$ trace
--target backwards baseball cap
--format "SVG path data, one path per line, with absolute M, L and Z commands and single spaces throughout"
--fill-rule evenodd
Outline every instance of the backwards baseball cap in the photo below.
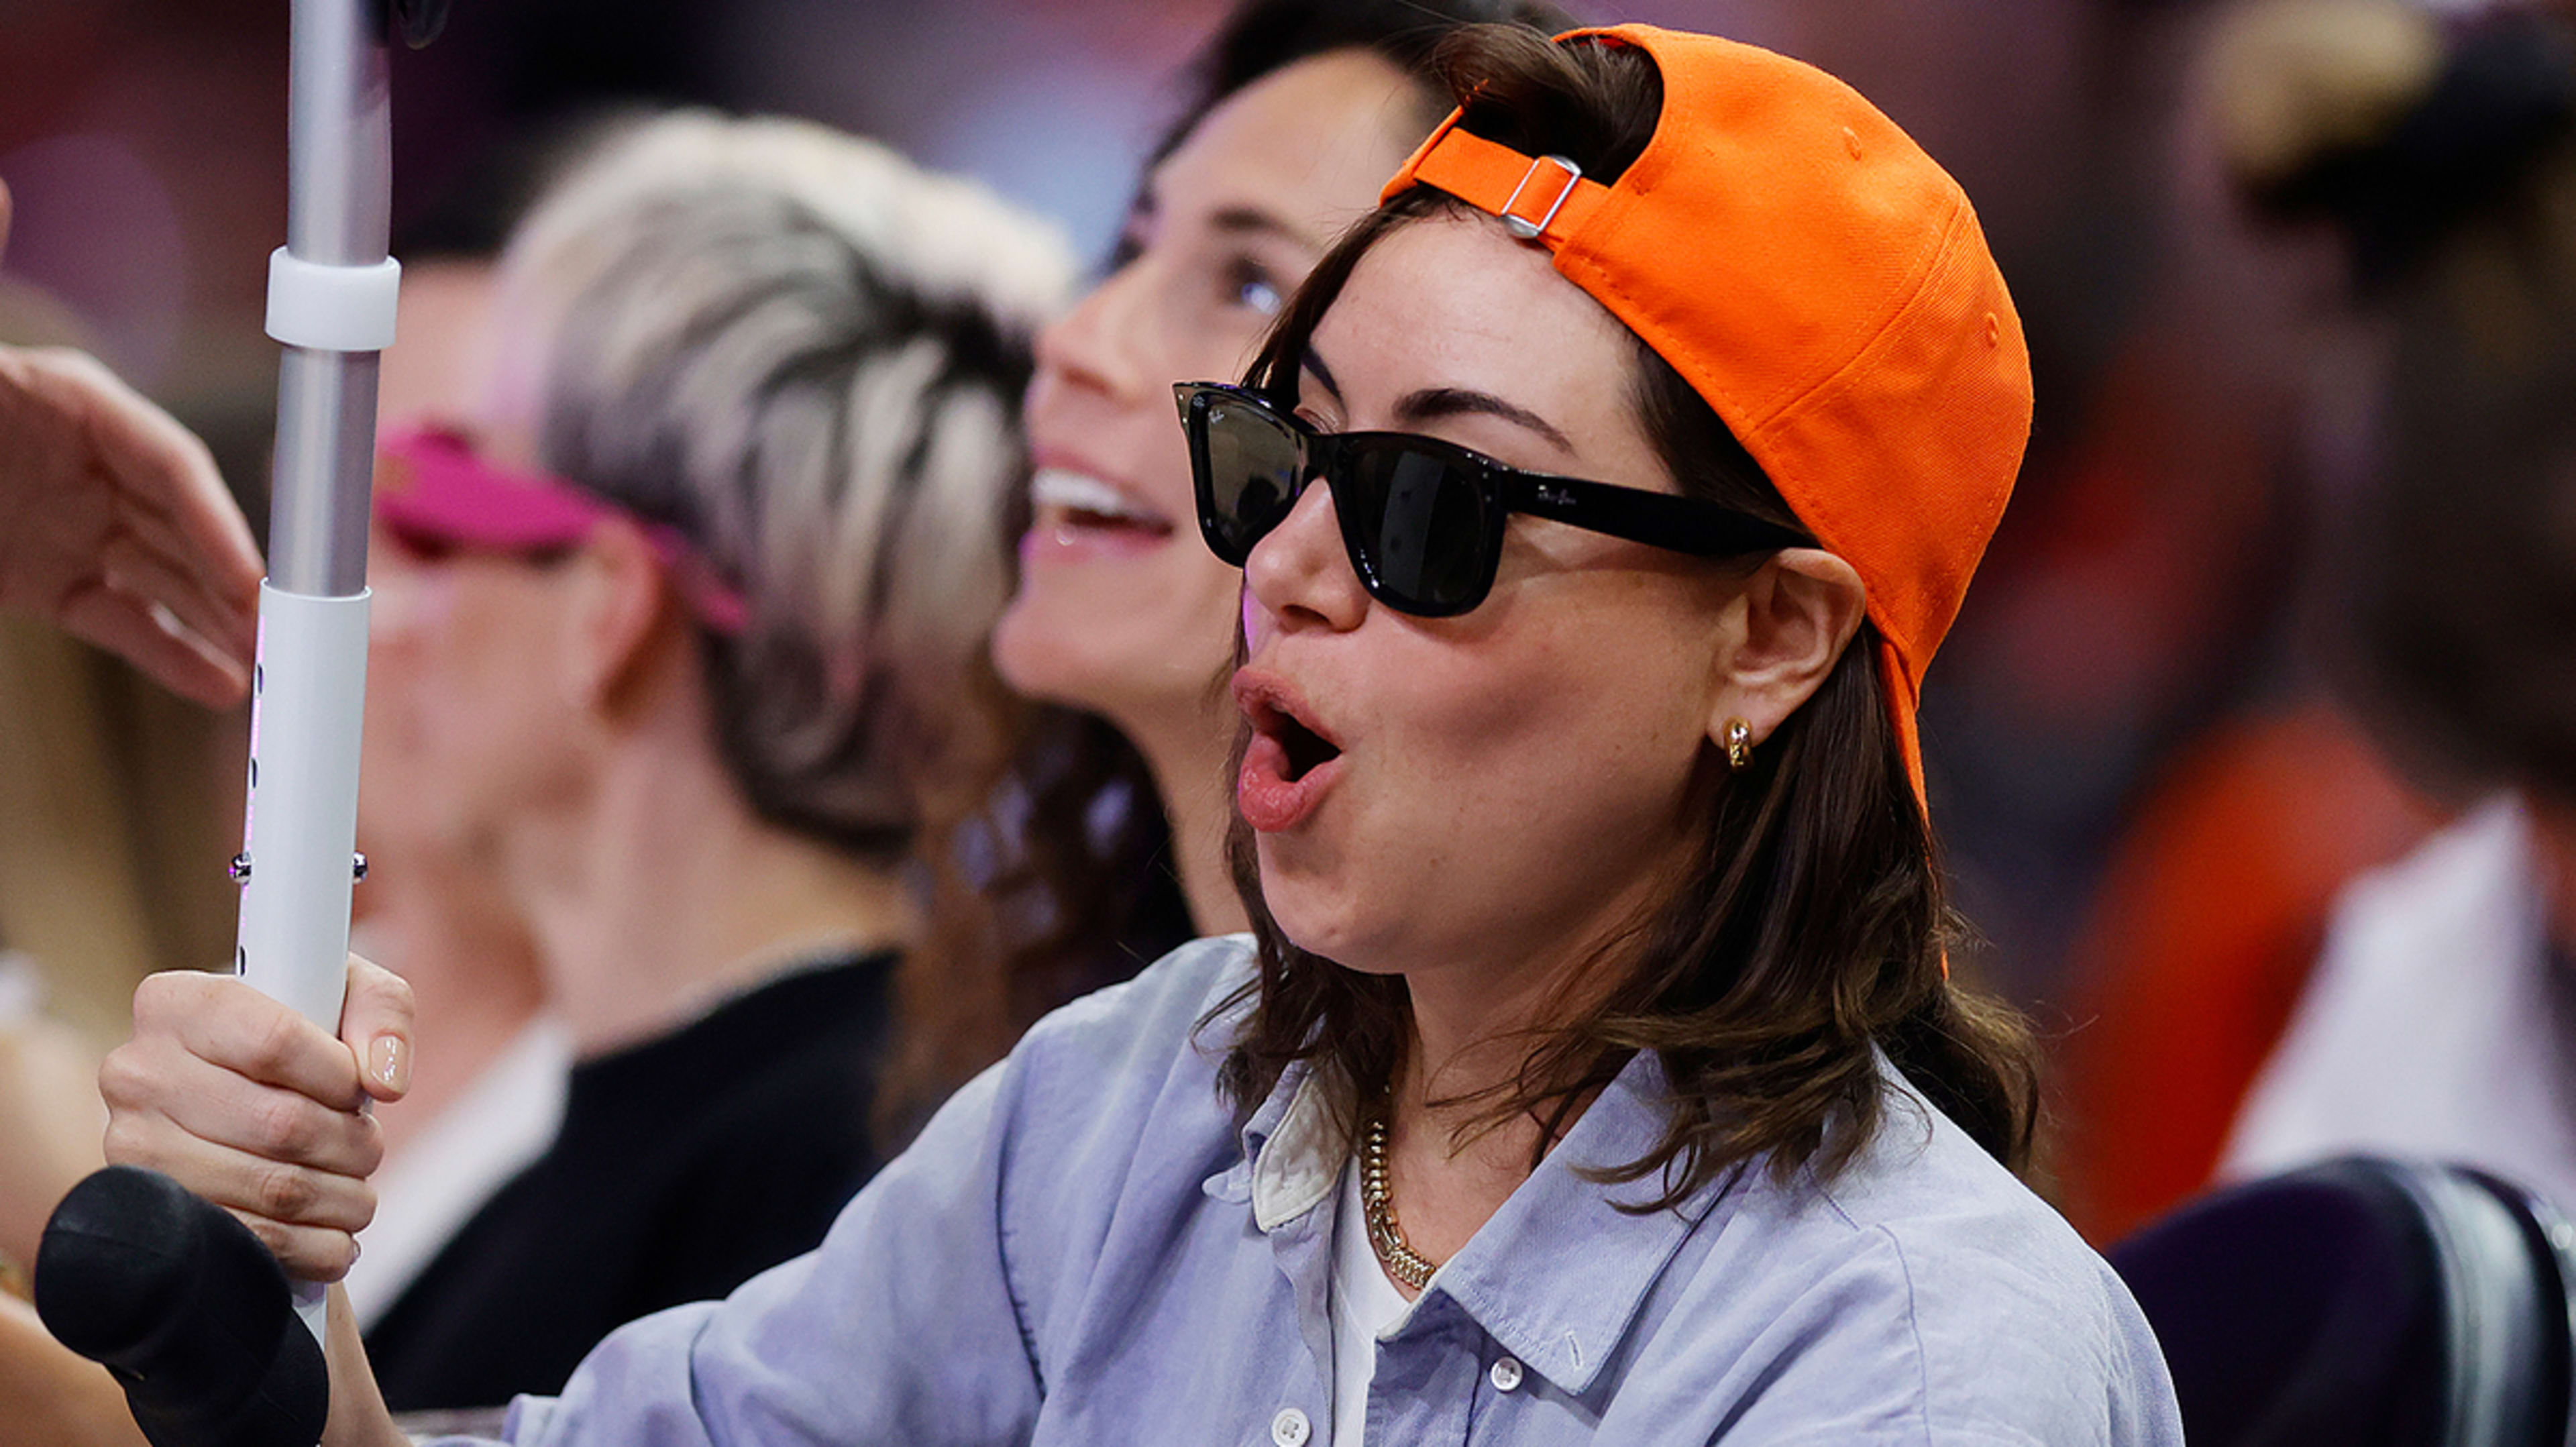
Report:
M 1610 185 L 1599 184 L 1562 157 L 1531 157 L 1463 130 L 1454 112 L 1386 185 L 1382 200 L 1425 184 L 1502 218 L 1515 234 L 1550 249 L 1556 267 L 1650 345 L 1713 407 L 1820 545 L 1848 561 L 1866 584 L 1868 615 L 1879 630 L 1892 724 L 1918 796 L 1924 783 L 1916 715 L 1923 672 L 1951 623 L 2013 486 L 2029 432 L 2033 395 L 2024 333 L 1970 205 L 1957 183 L 1895 125 L 1851 88 L 1811 66 L 1738 42 L 1627 24 L 1557 37 L 1643 50 L 1661 74 L 1663 110 L 1644 152 Z

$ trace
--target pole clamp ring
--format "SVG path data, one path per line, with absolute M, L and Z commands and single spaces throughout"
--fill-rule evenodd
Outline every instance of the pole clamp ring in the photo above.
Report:
M 265 328 L 269 336 L 289 346 L 345 353 L 380 352 L 394 342 L 401 266 L 392 257 L 371 265 L 341 266 L 304 261 L 282 246 L 271 254 Z

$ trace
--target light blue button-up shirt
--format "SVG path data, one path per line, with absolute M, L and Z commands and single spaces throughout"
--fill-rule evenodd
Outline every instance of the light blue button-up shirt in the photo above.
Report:
M 847 1208 L 821 1249 L 752 1280 L 725 1302 L 681 1308 L 627 1326 L 597 1349 L 556 1400 L 523 1398 L 511 1410 L 509 1439 L 549 1447 L 1073 1443 L 1171 1447 L 1332 1440 L 1332 1231 L 1348 1147 L 1297 1073 L 1242 1125 L 1215 1090 L 1228 1021 L 1194 1027 L 1249 976 L 1249 944 L 1240 938 L 1186 946 L 1135 980 L 1060 1011 L 969 1087 Z M 1661 1133 L 1663 1076 L 1654 1056 L 1636 1058 L 1378 1345 L 1366 1443 L 1564 1444 L 2180 1444 L 2169 1379 L 2147 1324 L 2118 1280 L 2060 1219 L 1903 1084 L 1888 1126 L 1833 1183 L 1777 1185 L 1759 1168 L 1675 1211 L 1631 1214 L 1581 1170 L 1636 1159 Z

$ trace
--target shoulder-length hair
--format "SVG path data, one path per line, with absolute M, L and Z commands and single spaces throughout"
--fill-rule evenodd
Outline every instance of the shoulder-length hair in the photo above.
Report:
M 2035 1119 L 2036 1050 L 2015 1013 L 1950 981 L 1944 952 L 1952 931 L 1928 821 L 1903 766 L 1889 718 L 1874 629 L 1865 624 L 1813 697 L 1786 720 L 1742 771 L 1729 772 L 1709 747 L 1690 786 L 1701 831 L 1689 874 L 1665 901 L 1600 945 L 1586 998 L 1562 1023 L 1531 1031 L 1519 1077 L 1479 1096 L 1472 1131 L 1524 1114 L 1540 1124 L 1542 1153 L 1583 1103 L 1639 1050 L 1659 1053 L 1671 1093 L 1669 1126 L 1649 1153 L 1608 1173 L 1613 1182 L 1660 1178 L 1654 1209 L 1674 1205 L 1757 1159 L 1784 1181 L 1806 1167 L 1829 1179 L 1879 1130 L 1891 1099 L 1880 1055 L 2009 1168 L 2026 1165 Z M 1230 853 L 1258 943 L 1258 969 L 1221 1073 L 1234 1105 L 1249 1112 L 1296 1062 L 1308 1062 L 1345 1125 L 1392 1082 L 1411 1033 L 1405 981 L 1348 969 L 1289 941 L 1265 907 L 1249 829 L 1237 820 Z M 1555 44 L 1525 28 L 1476 26 L 1447 43 L 1442 68 L 1470 130 L 1530 154 L 1564 154 L 1608 185 L 1642 152 L 1661 110 L 1661 81 L 1643 53 L 1624 47 Z M 1705 400 L 1641 341 L 1632 392 L 1640 421 L 1681 491 L 1797 529 L 1801 523 Z M 1337 244 L 1285 310 L 1246 380 L 1276 397 L 1293 398 L 1308 341 L 1363 257 L 1391 232 L 1463 204 L 1419 187 L 1371 213 Z

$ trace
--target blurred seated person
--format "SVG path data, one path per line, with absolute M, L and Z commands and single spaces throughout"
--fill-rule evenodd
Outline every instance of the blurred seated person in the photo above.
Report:
M 2315 112 L 2293 139 L 2241 168 L 2274 211 L 2331 218 L 2347 240 L 2364 310 L 2390 337 L 2380 476 L 2356 515 L 2341 563 L 2344 678 L 2394 758 L 2440 797 L 2481 800 L 2405 860 L 2357 883 L 2341 897 L 2318 970 L 2234 1130 L 2223 1170 L 2246 1177 L 2357 1149 L 2468 1161 L 2576 1207 L 2576 636 L 2576 197 L 2576 29 L 2538 12 L 2443 24 L 2406 6 L 2342 4 L 2274 11 L 2264 58 Z M 2413 48 L 2349 44 L 2361 27 L 2414 38 Z
M 0 346 L 0 607 L 42 620 L 124 657 L 157 681 L 210 707 L 230 707 L 245 698 L 256 633 L 256 596 L 262 565 L 250 531 L 202 442 L 87 355 L 61 349 Z M 87 1044 L 20 1008 L 0 1030 L 0 1261 L 30 1262 L 44 1220 L 65 1189 L 100 1162 L 95 1135 L 105 1116 L 88 1083 L 97 1063 Z M 12 203 L 0 185 L 0 243 L 5 243 Z M 20 998 L 35 979 L 31 966 L 13 975 Z
M 121 655 L 157 681 L 210 707 L 230 707 L 245 698 L 256 637 L 256 595 L 262 567 L 250 530 L 201 441 L 86 355 L 55 349 L 0 346 L 0 607 L 41 619 Z M 0 1444 L 52 1447 L 129 1447 L 142 1441 L 109 1374 L 54 1345 L 19 1292 L 44 1219 L 65 1189 L 98 1162 L 94 1129 L 101 1111 L 76 1043 L 23 1018 L 0 1033 L 0 1159 L 0 1376 Z M 12 200 L 0 184 L 0 244 L 5 244 Z
M 370 667 L 369 717 L 363 734 L 357 844 L 371 861 L 369 880 L 353 897 L 352 949 L 401 973 L 414 991 L 423 1036 L 406 1096 L 376 1112 L 387 1150 L 378 1207 L 346 1282 L 359 1325 L 369 1329 L 491 1195 L 544 1152 L 561 1121 L 571 1048 L 561 1025 L 544 1012 L 544 982 L 536 942 L 504 883 L 440 830 L 442 783 L 417 753 L 418 732 L 396 727 L 386 704 L 405 693 L 403 669 L 413 649 L 378 649 Z M 615 130 L 588 119 L 497 148 L 394 241 L 404 269 L 397 342 L 383 354 L 378 390 L 379 429 L 388 433 L 426 418 L 468 416 L 491 378 L 491 307 L 499 259 L 512 229 L 543 189 Z M 379 534 L 370 551 L 382 557 L 398 547 Z

